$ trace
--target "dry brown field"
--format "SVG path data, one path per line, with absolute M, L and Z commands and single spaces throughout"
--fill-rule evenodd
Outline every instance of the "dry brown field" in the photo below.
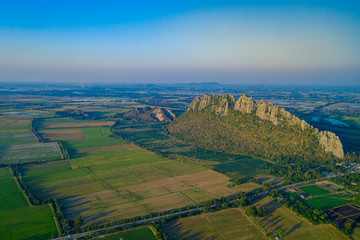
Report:
M 110 151 L 124 149 L 132 148 L 136 147 L 135 145 L 131 144 L 124 144 L 122 145 L 116 145 L 100 147 L 93 148 L 81 149 L 77 150 L 77 153 L 89 153 L 105 151 Z
M 40 131 L 43 137 L 47 138 L 52 141 L 61 140 L 78 140 L 85 139 L 85 137 L 82 129 L 74 128 L 70 129 L 47 129 Z

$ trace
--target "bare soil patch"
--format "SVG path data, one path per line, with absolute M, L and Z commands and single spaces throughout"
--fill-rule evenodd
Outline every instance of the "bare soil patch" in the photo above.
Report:
M 60 140 L 80 140 L 85 138 L 84 135 L 83 131 L 84 130 L 75 128 L 73 129 L 66 129 L 60 130 L 50 129 L 44 130 L 40 132 L 43 136 L 44 137 L 50 139 L 51 141 Z

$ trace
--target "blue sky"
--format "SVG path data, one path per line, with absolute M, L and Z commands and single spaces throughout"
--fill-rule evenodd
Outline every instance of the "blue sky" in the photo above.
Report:
M 216 81 L 226 83 L 255 84 L 287 84 L 360 85 L 360 3 L 356 1 L 187 1 L 66 1 L 7 1 L 1 4 L 0 13 L 0 81 L 93 82 L 113 82 L 126 83 L 139 82 L 166 83 L 171 82 Z

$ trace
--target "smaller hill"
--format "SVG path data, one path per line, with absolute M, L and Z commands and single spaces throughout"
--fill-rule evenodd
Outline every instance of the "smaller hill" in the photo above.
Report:
M 171 122 L 175 120 L 176 115 L 169 110 L 164 108 L 155 108 L 145 107 L 143 108 L 137 108 L 127 112 L 118 115 L 117 117 L 120 117 L 126 120 L 137 122 L 139 121 L 144 122 L 155 122 L 153 121 L 162 122 Z

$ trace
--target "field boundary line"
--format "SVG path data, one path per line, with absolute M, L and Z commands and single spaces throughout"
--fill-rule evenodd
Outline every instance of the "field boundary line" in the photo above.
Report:
M 104 181 L 91 170 L 90 167 L 85 167 L 97 180 L 109 190 L 113 189 L 111 186 Z
M 333 211 L 332 209 L 329 210 L 332 212 L 333 212 L 342 218 L 349 220 L 357 225 L 359 224 L 353 220 L 349 218 L 348 217 L 336 212 L 337 211 Z M 354 215 L 350 215 L 348 216 L 352 216 Z
M 177 178 L 178 177 L 183 175 L 179 175 L 177 176 L 171 177 L 181 183 L 185 184 L 185 185 L 198 190 L 203 191 L 217 198 L 218 196 L 219 198 L 219 196 L 204 189 L 194 185 L 195 184 L 191 184 L 184 180 Z M 186 175 L 185 173 L 184 175 Z
M 249 215 L 241 208 L 234 208 L 237 209 L 239 211 L 255 225 L 264 235 L 266 237 L 269 239 L 270 239 L 270 238 L 267 233 L 265 229 L 261 228 Z
M 138 175 L 136 171 L 132 168 L 130 167 L 126 167 L 125 169 L 131 174 L 140 180 L 144 183 L 148 182 L 146 179 Z M 146 165 L 148 164 L 143 164 Z
M 191 201 L 195 204 L 197 204 L 194 200 L 181 191 L 178 192 L 181 194 Z
M 208 214 L 204 213 L 204 217 L 210 224 L 217 234 L 221 235 L 222 238 L 226 240 L 229 240 L 218 228 L 211 220 L 207 215 Z
M 152 164 L 154 167 L 160 170 L 164 171 L 171 176 L 168 177 L 176 177 L 176 174 L 172 173 L 174 172 L 164 167 L 159 166 L 156 162 L 155 164 Z

